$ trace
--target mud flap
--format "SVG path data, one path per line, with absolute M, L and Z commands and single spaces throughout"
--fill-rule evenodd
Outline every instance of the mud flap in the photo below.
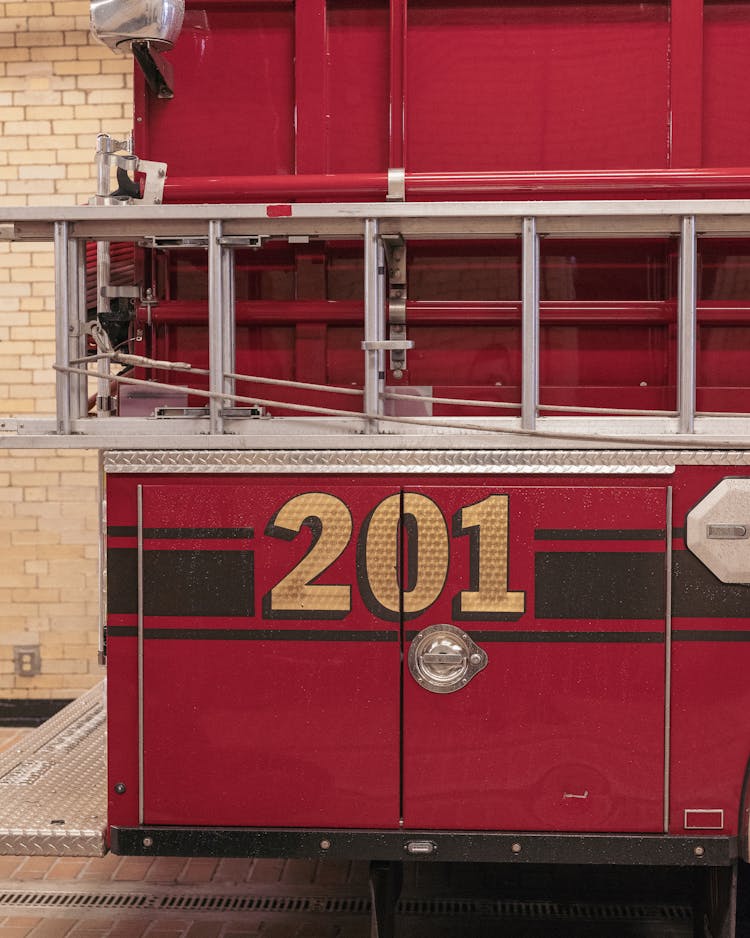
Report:
M 728 867 L 713 867 L 706 870 L 696 897 L 694 912 L 694 938 L 742 938 L 736 929 L 737 911 L 737 894 L 738 860 Z
M 370 938 L 394 938 L 395 932 L 395 914 L 403 883 L 403 866 L 402 862 L 371 861 L 369 871 L 371 910 L 371 923 Z

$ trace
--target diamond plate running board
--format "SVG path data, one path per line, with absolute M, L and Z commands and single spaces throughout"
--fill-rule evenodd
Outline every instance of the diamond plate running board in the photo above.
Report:
M 0 855 L 77 856 L 100 856 L 105 853 L 106 799 L 106 760 L 104 683 L 102 682 L 23 738 L 15 747 L 0 755 Z

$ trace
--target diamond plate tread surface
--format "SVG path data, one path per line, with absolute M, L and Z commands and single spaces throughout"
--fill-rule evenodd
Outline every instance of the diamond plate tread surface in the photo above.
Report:
M 268 451 L 172 450 L 133 451 L 129 450 L 107 451 L 103 457 L 104 470 L 110 473 L 138 472 L 143 473 L 164 471 L 190 473 L 213 471 L 226 472 L 298 472 L 397 473 L 418 471 L 425 473 L 587 473 L 619 474 L 668 473 L 677 465 L 750 465 L 750 453 L 741 451 L 655 450 L 651 451 L 525 450 L 500 451 L 480 450 L 407 451 L 403 450 L 352 450 L 331 451 L 307 450 Z
M 105 852 L 106 798 L 105 717 L 104 686 L 102 682 L 21 740 L 18 744 L 0 756 L 0 855 L 33 856 L 102 856 Z

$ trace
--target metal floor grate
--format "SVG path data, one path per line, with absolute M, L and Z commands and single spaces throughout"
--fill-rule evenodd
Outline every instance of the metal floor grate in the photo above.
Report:
M 35 892 L 15 890 L 0 892 L 0 912 L 24 910 L 68 910 L 83 911 L 107 909 L 123 911 L 134 910 L 197 912 L 265 912 L 288 913 L 369 914 L 370 900 L 364 897 L 218 895 L 189 893 L 175 894 L 174 890 L 163 893 L 104 892 L 94 893 L 58 892 Z M 405 898 L 398 903 L 398 913 L 403 916 L 426 917 L 476 917 L 509 920 L 542 921 L 581 921 L 594 923 L 641 922 L 688 923 L 692 916 L 690 907 L 675 905 L 643 905 L 474 899 L 428 898 Z

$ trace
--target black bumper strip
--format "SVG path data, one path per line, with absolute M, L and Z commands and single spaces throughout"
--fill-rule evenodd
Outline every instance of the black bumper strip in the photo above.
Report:
M 139 828 L 116 827 L 111 827 L 111 849 L 114 854 L 150 856 L 272 857 L 334 858 L 343 859 L 495 862 L 550 864 L 589 864 L 663 866 L 729 866 L 738 855 L 738 840 L 733 837 L 700 836 L 632 835 L 461 832 L 424 830 L 412 831 L 392 831 L 317 829 L 272 829 L 146 826 Z M 432 852 L 409 853 L 409 843 L 433 844 Z

